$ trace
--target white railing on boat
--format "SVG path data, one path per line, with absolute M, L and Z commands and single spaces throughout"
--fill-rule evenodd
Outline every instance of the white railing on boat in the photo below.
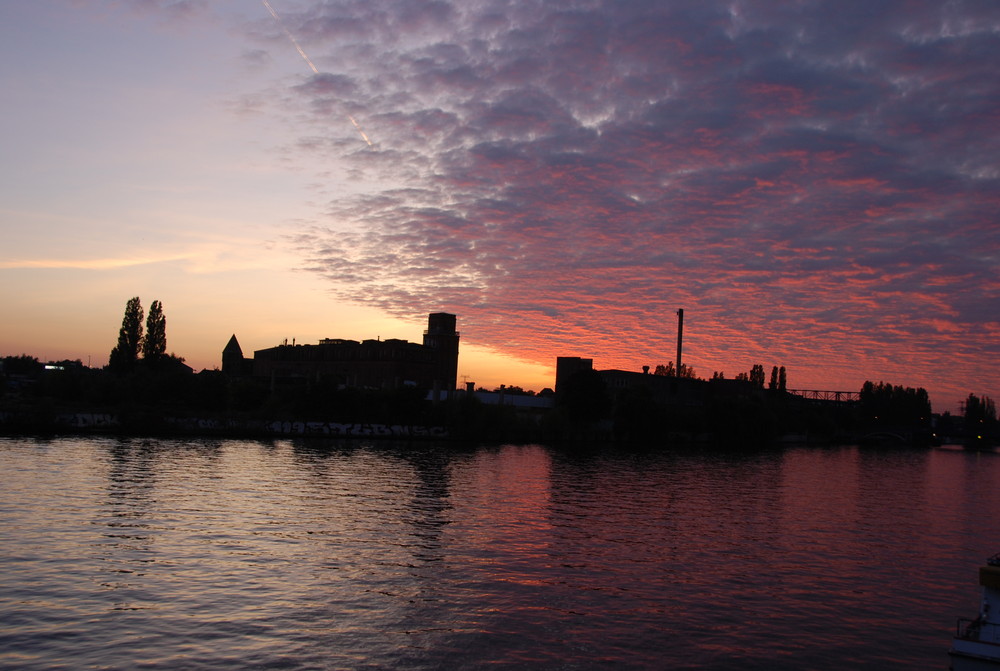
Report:
M 975 641 L 1000 645 L 1000 627 L 993 625 L 989 625 L 985 628 L 988 632 L 984 632 L 984 624 L 981 619 L 958 618 L 956 629 L 956 638 L 964 640 Z

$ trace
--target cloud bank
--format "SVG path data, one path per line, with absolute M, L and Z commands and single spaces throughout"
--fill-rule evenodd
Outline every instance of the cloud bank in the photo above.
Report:
M 945 404 L 996 383 L 1000 337 L 1000 207 L 1000 6 L 993 2 L 837 2 L 563 1 L 332 0 L 274 7 L 321 72 L 288 82 L 280 104 L 309 121 L 296 150 L 344 164 L 365 191 L 332 198 L 316 221 L 292 236 L 305 268 L 326 278 L 335 295 L 411 319 L 438 309 L 457 312 L 470 340 L 546 363 L 561 355 L 592 356 L 599 367 L 636 368 L 673 359 L 676 308 L 686 309 L 686 358 L 702 376 L 721 369 L 732 375 L 757 363 L 787 365 L 791 384 L 856 389 L 865 378 L 927 387 Z M 270 51 L 290 48 L 279 28 L 262 20 L 253 34 Z M 357 118 L 376 146 L 369 150 L 345 119 Z

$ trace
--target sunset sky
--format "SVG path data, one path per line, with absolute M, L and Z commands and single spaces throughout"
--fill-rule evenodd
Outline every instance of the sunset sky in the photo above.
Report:
M 420 341 L 429 311 L 455 312 L 462 335 L 459 375 L 482 386 L 552 387 L 556 356 L 592 357 L 596 367 L 636 370 L 675 359 L 676 309 L 685 309 L 685 360 L 701 377 L 784 364 L 790 388 L 858 390 L 866 379 L 928 389 L 935 411 L 956 410 L 968 392 L 1000 396 L 1000 4 L 994 0 L 721 2 L 702 0 L 462 0 L 268 0 L 278 19 L 258 0 L 36 0 L 0 3 L 0 352 L 105 365 L 129 297 L 163 302 L 169 349 L 198 370 L 221 366 L 221 350 L 234 332 L 247 354 L 289 339 L 397 337 Z

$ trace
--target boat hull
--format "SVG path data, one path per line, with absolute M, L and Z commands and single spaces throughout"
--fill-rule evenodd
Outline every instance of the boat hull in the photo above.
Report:
M 955 671 L 971 671 L 977 669 L 996 671 L 1000 670 L 1000 645 L 992 643 L 960 638 L 955 638 L 949 653 L 952 659 L 951 668 Z

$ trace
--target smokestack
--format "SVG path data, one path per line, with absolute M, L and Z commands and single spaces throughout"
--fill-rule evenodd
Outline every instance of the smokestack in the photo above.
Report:
M 681 375 L 682 353 L 683 318 L 684 313 L 683 309 L 678 309 L 677 312 L 678 319 L 677 336 L 677 343 L 676 366 L 675 374 L 678 379 Z

